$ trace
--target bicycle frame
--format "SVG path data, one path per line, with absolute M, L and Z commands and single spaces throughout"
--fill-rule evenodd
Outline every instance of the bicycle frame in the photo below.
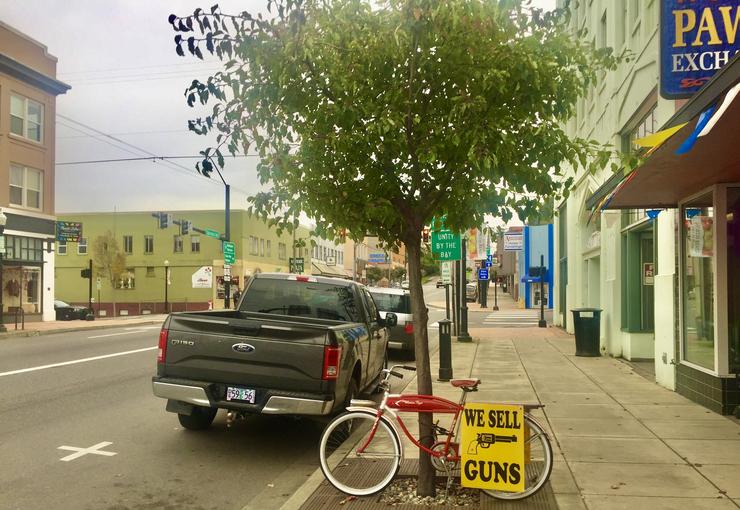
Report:
M 455 462 L 460 461 L 459 450 L 450 455 L 450 448 L 459 428 L 459 418 L 463 410 L 468 392 L 463 391 L 459 404 L 440 397 L 427 395 L 405 394 L 390 394 L 386 391 L 380 405 L 375 409 L 376 421 L 365 443 L 356 450 L 360 454 L 371 442 L 374 436 L 381 418 L 389 414 L 393 419 L 388 421 L 400 438 L 396 424 L 398 424 L 406 437 L 418 448 L 432 456 Z M 433 450 L 425 446 L 410 433 L 398 412 L 454 414 L 453 419 L 442 450 Z M 364 411 L 373 410 L 372 408 L 357 406 L 350 406 L 347 411 Z

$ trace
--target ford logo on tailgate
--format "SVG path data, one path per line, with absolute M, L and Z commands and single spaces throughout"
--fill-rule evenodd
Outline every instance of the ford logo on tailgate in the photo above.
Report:
M 255 347 L 249 344 L 245 343 L 239 343 L 232 345 L 232 349 L 237 352 L 242 353 L 250 353 L 254 351 Z

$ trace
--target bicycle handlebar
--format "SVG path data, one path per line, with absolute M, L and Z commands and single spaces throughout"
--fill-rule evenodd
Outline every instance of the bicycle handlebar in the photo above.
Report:
M 389 369 L 383 369 L 383 372 L 387 374 L 386 379 L 391 375 L 395 377 L 401 378 L 405 377 L 400 373 L 395 370 L 397 369 L 402 369 L 412 371 L 416 371 L 416 367 L 407 365 L 394 365 Z

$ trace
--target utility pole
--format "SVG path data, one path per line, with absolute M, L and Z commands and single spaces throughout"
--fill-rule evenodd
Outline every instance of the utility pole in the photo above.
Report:
M 89 261 L 89 292 L 88 309 L 92 311 L 92 286 L 93 266 L 93 262 L 91 258 Z
M 458 337 L 458 341 L 463 342 L 471 342 L 472 338 L 468 331 L 468 322 L 467 291 L 466 257 L 466 241 L 463 237 L 461 240 L 461 258 L 460 265 L 461 269 L 460 274 L 461 303 L 460 312 L 460 331 Z
M 224 237 L 226 242 L 230 242 L 230 185 L 224 182 L 222 177 L 225 187 L 225 228 Z M 224 276 L 224 291 L 225 295 L 224 304 L 224 308 L 230 308 L 230 300 L 231 294 L 230 283 L 230 274 L 228 281 Z
M 544 265 L 544 255 L 541 255 L 540 269 L 539 273 L 540 281 L 540 319 L 537 325 L 541 328 L 546 328 L 547 324 L 544 315 L 544 295 L 543 291 L 544 279 L 544 274 L 545 270 Z

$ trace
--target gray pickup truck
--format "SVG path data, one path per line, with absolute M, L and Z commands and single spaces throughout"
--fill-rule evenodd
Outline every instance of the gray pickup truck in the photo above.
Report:
M 255 275 L 245 289 L 236 310 L 174 313 L 168 316 L 160 333 L 156 375 L 153 379 L 153 391 L 156 396 L 167 399 L 167 411 L 177 413 L 181 424 L 186 428 L 195 430 L 209 428 L 219 408 L 227 409 L 233 414 L 329 415 L 340 411 L 358 394 L 372 389 L 387 361 L 388 329 L 396 324 L 398 318 L 392 313 L 382 319 L 368 290 L 355 282 L 323 277 L 264 273 Z

